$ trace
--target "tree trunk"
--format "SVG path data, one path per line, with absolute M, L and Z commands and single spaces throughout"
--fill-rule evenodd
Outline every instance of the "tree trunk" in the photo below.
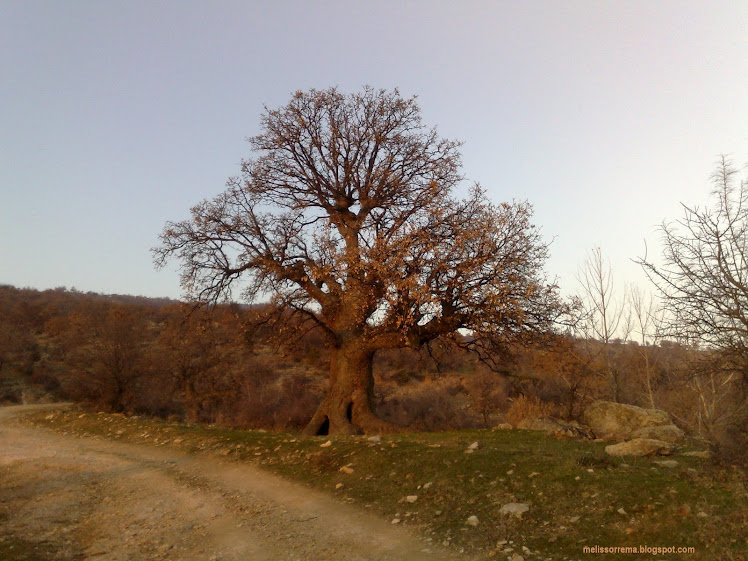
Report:
M 331 434 L 378 434 L 395 432 L 397 427 L 378 418 L 373 411 L 373 379 L 372 364 L 374 351 L 362 348 L 362 341 L 333 348 L 330 366 L 330 379 L 327 394 L 309 423 L 304 430 L 304 434 L 310 435 Z

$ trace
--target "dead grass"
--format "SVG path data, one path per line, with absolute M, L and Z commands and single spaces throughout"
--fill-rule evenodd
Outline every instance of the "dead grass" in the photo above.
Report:
M 504 421 L 511 424 L 516 427 L 520 421 L 526 418 L 530 418 L 548 416 L 554 416 L 555 410 L 551 403 L 541 401 L 535 397 L 528 397 L 521 395 L 514 399 L 511 405 L 504 416 Z

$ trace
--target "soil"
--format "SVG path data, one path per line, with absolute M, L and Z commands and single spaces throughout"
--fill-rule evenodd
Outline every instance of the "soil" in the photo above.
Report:
M 262 471 L 254 466 L 234 463 L 210 457 L 190 455 L 174 450 L 62 435 L 19 423 L 15 417 L 28 411 L 59 408 L 59 404 L 0 407 L 0 558 L 111 561 L 151 560 L 250 561 L 340 560 L 353 561 L 440 561 L 468 557 L 443 550 L 407 530 L 313 490 Z

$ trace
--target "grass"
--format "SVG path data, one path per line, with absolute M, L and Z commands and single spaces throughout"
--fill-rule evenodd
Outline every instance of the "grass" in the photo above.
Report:
M 52 561 L 59 558 L 55 549 L 52 545 L 46 544 L 41 544 L 24 540 L 15 536 L 4 536 L 0 538 L 0 560 L 25 561 Z
M 134 417 L 70 411 L 35 415 L 31 422 L 73 435 L 96 435 L 116 440 L 179 448 L 190 453 L 216 454 L 235 461 L 253 463 L 288 478 L 303 482 L 385 517 L 416 529 L 435 543 L 501 560 L 519 552 L 527 559 L 624 559 L 633 555 L 584 553 L 584 546 L 693 547 L 696 553 L 657 556 L 661 559 L 747 561 L 748 496 L 745 473 L 737 469 L 717 466 L 704 459 L 676 455 L 676 468 L 656 465 L 657 458 L 611 458 L 604 453 L 604 443 L 561 440 L 531 431 L 469 431 L 398 434 L 373 442 L 365 437 L 329 437 L 321 437 L 304 437 L 294 434 L 233 430 Z M 521 519 L 499 513 L 501 506 L 514 501 L 531 505 Z M 478 526 L 465 524 L 470 516 L 478 516 Z M 478 442 L 478 449 L 465 453 L 472 442 Z M 418 497 L 410 503 L 407 496 Z

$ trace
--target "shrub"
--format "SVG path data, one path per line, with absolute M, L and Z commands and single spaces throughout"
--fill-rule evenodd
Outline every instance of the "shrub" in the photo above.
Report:
M 512 404 L 504 416 L 505 422 L 509 423 L 516 427 L 519 422 L 526 418 L 530 418 L 548 416 L 553 416 L 556 410 L 552 404 L 542 401 L 534 397 L 527 397 L 524 395 L 520 395 L 513 400 Z

